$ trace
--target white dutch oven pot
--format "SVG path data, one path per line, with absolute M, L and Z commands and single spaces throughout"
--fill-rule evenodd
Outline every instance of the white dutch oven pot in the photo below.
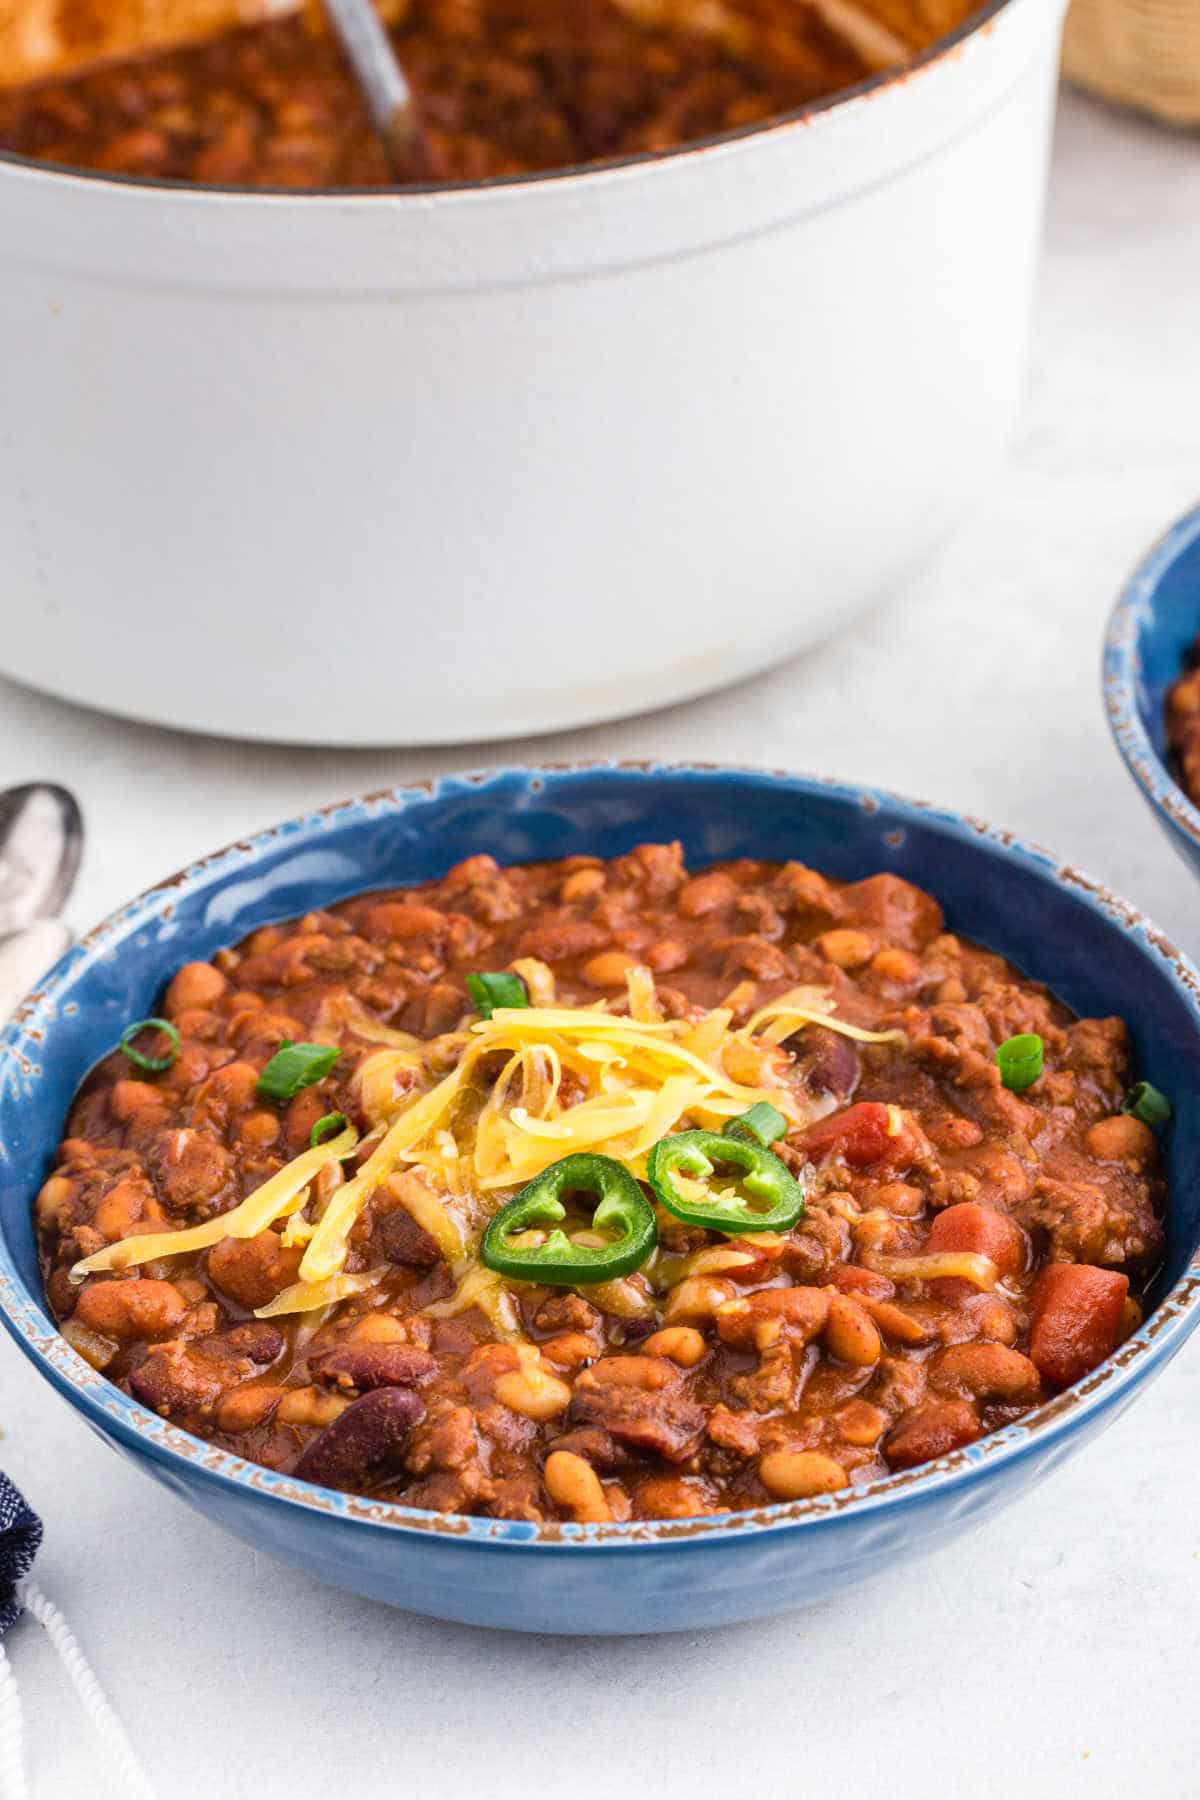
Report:
M 623 715 L 717 687 L 828 635 L 927 553 L 998 467 L 1018 405 L 1039 236 L 1062 0 L 1004 0 L 911 70 L 781 123 L 664 157 L 579 172 L 427 192 L 302 195 L 175 187 L 52 171 L 0 158 L 0 666 L 22 681 L 123 714 L 221 733 L 317 743 L 425 743 L 507 736 Z

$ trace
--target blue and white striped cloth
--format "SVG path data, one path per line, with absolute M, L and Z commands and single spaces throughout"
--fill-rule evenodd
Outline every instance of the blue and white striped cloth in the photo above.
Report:
M 100 1687 L 87 1658 L 58 1608 L 42 1593 L 30 1573 L 43 1536 L 42 1522 L 10 1481 L 0 1473 L 0 1795 L 5 1800 L 32 1800 L 26 1769 L 23 1714 L 14 1668 L 1 1640 L 26 1610 L 43 1630 L 67 1674 L 86 1713 L 122 1776 L 120 1791 L 126 1800 L 155 1800 L 154 1792 L 123 1726 Z
M 0 1638 L 15 1623 L 22 1611 L 22 1604 L 16 1586 L 29 1572 L 43 1537 L 43 1524 L 12 1483 L 0 1472 Z

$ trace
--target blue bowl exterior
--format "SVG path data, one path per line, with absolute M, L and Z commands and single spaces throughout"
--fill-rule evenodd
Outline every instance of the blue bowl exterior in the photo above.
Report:
M 1179 674 L 1185 656 L 1200 631 L 1200 510 L 1199 506 L 1180 519 L 1150 551 L 1125 586 L 1110 617 L 1103 655 L 1104 701 L 1110 728 L 1126 766 L 1173 846 L 1193 871 L 1200 874 L 1200 810 L 1190 801 L 1170 771 L 1164 724 L 1166 690 Z
M 1179 1348 L 1200 1317 L 1200 1114 L 1181 1106 L 1167 1140 L 1172 1196 L 1168 1251 L 1156 1307 L 1143 1328 L 1100 1370 L 1023 1421 L 921 1470 L 894 1475 L 850 1494 L 703 1520 L 582 1527 L 442 1516 L 331 1492 L 249 1464 L 168 1425 L 89 1369 L 56 1332 L 42 1300 L 29 1212 L 74 1089 L 130 1018 L 151 1013 L 169 972 L 256 927 L 368 888 L 425 880 L 477 850 L 511 861 L 587 852 L 612 856 L 645 839 L 680 837 L 690 864 L 734 856 L 798 857 L 848 879 L 886 868 L 935 890 L 952 927 L 996 947 L 1082 1012 L 1120 1012 L 1132 1023 L 1139 1073 L 1176 1094 L 1200 1085 L 1200 985 L 1195 970 L 1129 907 L 1044 853 L 983 825 L 876 792 L 780 774 L 718 769 L 603 765 L 574 769 L 506 770 L 368 797 L 294 821 L 214 855 L 116 913 L 64 958 L 0 1036 L 0 1315 L 28 1355 L 93 1428 L 184 1499 L 249 1542 L 336 1585 L 436 1617 L 524 1630 L 619 1633 L 694 1628 L 771 1614 L 825 1597 L 947 1540 L 1007 1502 L 1108 1423 Z

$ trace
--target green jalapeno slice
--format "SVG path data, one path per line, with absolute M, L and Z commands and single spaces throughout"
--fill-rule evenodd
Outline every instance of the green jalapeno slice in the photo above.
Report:
M 664 1138 L 653 1147 L 648 1158 L 648 1176 L 657 1199 L 667 1211 L 686 1224 L 737 1236 L 749 1232 L 783 1232 L 791 1229 L 803 1214 L 805 1201 L 803 1189 L 780 1159 L 760 1143 L 740 1135 L 733 1136 L 702 1130 L 692 1130 Z M 736 1189 L 713 1192 L 707 1179 L 724 1168 L 738 1173 Z M 695 1187 L 690 1192 L 680 1185 L 680 1177 Z
M 635 1179 L 616 1160 L 594 1153 L 574 1153 L 551 1165 L 531 1182 L 488 1223 L 479 1252 L 484 1266 L 513 1279 L 555 1286 L 572 1286 L 599 1283 L 628 1274 L 645 1262 L 658 1242 L 654 1210 Z M 611 1242 L 597 1246 L 574 1243 L 559 1226 L 567 1215 L 561 1196 L 576 1193 L 598 1198 L 591 1221 L 592 1231 L 615 1233 Z M 511 1238 L 526 1230 L 553 1225 L 541 1243 L 529 1246 L 511 1244 Z

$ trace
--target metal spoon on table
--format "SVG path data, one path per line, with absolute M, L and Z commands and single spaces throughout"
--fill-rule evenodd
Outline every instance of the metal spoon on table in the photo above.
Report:
M 421 127 L 413 93 L 397 58 L 390 39 L 371 0 L 321 0 L 365 101 L 374 128 L 384 146 L 393 174 L 400 179 L 411 179 L 414 174 L 433 178 L 436 173 L 427 139 Z
M 73 935 L 59 915 L 73 888 L 82 854 L 84 829 L 81 811 L 73 794 L 57 784 L 30 783 L 0 791 L 0 1021 L 69 945 Z

